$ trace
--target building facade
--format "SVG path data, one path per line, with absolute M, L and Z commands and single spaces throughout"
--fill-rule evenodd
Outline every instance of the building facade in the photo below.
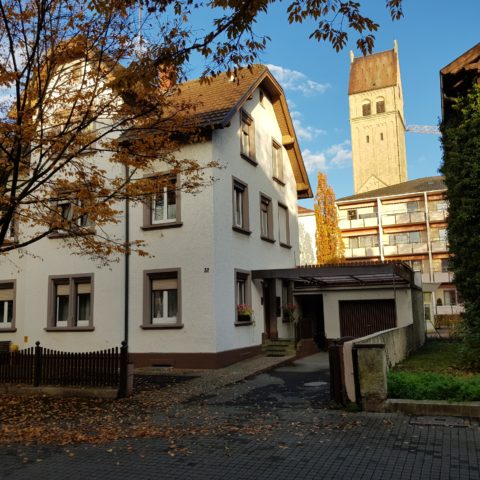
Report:
M 450 270 L 447 231 L 447 211 L 446 190 L 442 177 L 425 177 L 377 190 L 342 198 L 337 201 L 339 222 L 345 246 L 345 258 L 350 261 L 387 261 L 392 260 L 407 262 L 414 270 L 422 273 L 425 315 L 428 320 L 432 320 L 434 315 L 449 315 L 461 313 L 463 308 L 453 281 L 453 275 Z
M 360 193 L 407 181 L 407 169 L 405 139 L 405 123 L 403 107 L 403 100 L 397 44 L 395 40 L 394 49 L 354 59 L 353 52 L 351 52 L 351 60 L 349 86 L 349 103 L 352 144 L 352 153 L 354 184 L 354 193 Z
M 312 195 L 283 91 L 266 67 L 259 65 L 250 70 L 242 70 L 235 80 L 222 74 L 208 83 L 190 82 L 181 90 L 188 100 L 196 98 L 199 123 L 207 134 L 204 141 L 183 147 L 178 158 L 195 158 L 202 166 L 216 160 L 222 167 L 211 171 L 215 181 L 195 195 L 181 192 L 181 175 L 175 178 L 177 189 L 164 189 L 143 203 L 131 205 L 129 211 L 119 204 L 118 222 L 108 227 L 107 234 L 121 239 L 128 232 L 130 239 L 144 240 L 149 257 L 127 256 L 105 267 L 82 255 L 73 255 L 60 236 L 51 236 L 1 258 L 0 275 L 4 314 L 0 326 L 0 337 L 24 348 L 39 340 L 45 347 L 69 351 L 91 351 L 119 345 L 126 338 L 134 365 L 171 365 L 181 367 L 218 367 L 258 353 L 263 339 L 285 334 L 278 310 L 270 310 L 265 318 L 263 283 L 252 279 L 251 270 L 261 268 L 287 268 L 297 266 L 299 259 L 297 200 Z M 237 307 L 244 304 L 249 305 L 250 315 L 241 315 Z M 156 175 L 171 175 L 160 163 Z M 270 296 L 282 290 L 281 283 L 272 286 Z

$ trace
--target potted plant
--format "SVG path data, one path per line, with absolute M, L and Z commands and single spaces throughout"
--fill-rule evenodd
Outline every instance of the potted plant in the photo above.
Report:
M 291 322 L 295 320 L 295 316 L 296 306 L 294 303 L 289 303 L 283 306 L 283 320 L 286 322 Z
M 237 321 L 240 322 L 249 322 L 252 320 L 253 312 L 251 305 L 247 304 L 238 304 L 237 307 Z

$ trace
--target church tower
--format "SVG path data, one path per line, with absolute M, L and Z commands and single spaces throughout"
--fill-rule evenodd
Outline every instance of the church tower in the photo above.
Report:
M 350 52 L 351 63 L 349 85 L 349 99 L 354 185 L 355 194 L 380 188 L 407 181 L 407 172 L 405 138 L 405 125 L 397 41 L 394 41 L 394 49 L 354 59 L 353 52 Z

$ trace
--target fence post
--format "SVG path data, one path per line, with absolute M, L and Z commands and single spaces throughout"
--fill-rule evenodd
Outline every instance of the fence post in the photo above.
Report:
M 43 349 L 40 345 L 40 341 L 36 341 L 35 345 L 34 362 L 34 377 L 33 386 L 37 388 L 40 384 L 42 373 L 42 357 Z
M 120 373 L 118 394 L 118 398 L 122 398 L 127 396 L 128 367 L 128 347 L 126 341 L 122 341 L 121 345 L 120 354 Z

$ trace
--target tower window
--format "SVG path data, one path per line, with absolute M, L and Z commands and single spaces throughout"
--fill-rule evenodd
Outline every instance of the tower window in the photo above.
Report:
M 369 135 L 367 135 L 366 138 L 366 143 L 369 143 Z
M 371 115 L 371 105 L 370 101 L 366 100 L 362 105 L 362 114 L 363 116 L 367 116 Z
M 376 112 L 377 114 L 384 113 L 385 111 L 385 101 L 382 99 L 380 99 L 376 101 Z
M 383 141 L 384 140 L 384 136 L 383 133 L 380 133 L 380 140 Z

